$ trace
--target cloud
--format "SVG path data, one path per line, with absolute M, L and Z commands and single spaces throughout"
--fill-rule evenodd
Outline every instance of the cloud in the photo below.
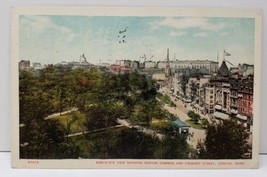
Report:
M 171 27 L 175 29 L 182 30 L 192 28 L 196 28 L 207 31 L 218 31 L 224 27 L 224 24 L 214 24 L 210 22 L 209 21 L 207 18 L 183 18 L 175 19 L 177 18 L 168 17 L 161 21 L 156 23 L 154 27 L 155 28 L 156 28 L 160 26 L 167 26 Z
M 78 34 L 70 28 L 59 24 L 57 24 L 53 21 L 51 17 L 45 16 L 22 16 L 20 19 L 20 58 L 24 58 L 28 59 L 32 61 L 44 63 L 55 63 L 55 60 L 62 60 L 60 61 L 71 59 L 71 60 L 78 55 L 80 51 L 73 44 L 80 38 Z
M 35 32 L 38 33 L 42 33 L 47 31 L 48 30 L 65 33 L 70 33 L 71 31 L 69 28 L 55 24 L 51 19 L 51 18 L 43 16 L 24 16 L 21 20 L 21 28 L 25 28 Z
M 173 36 L 182 36 L 188 34 L 184 32 L 171 32 L 170 35 Z
M 55 42 L 62 45 L 62 41 L 64 44 L 68 44 L 73 41 L 76 36 L 78 35 L 69 28 L 56 24 L 51 18 L 44 16 L 23 16 L 20 21 L 20 29 L 22 33 L 32 39 L 38 40 L 42 40 L 47 39 L 50 37 L 52 40 L 54 37 L 54 42 Z M 40 38 L 38 39 L 36 39 L 36 38 Z
M 192 36 L 197 37 L 203 37 L 208 36 L 208 33 L 204 32 L 198 32 L 200 33 L 196 33 Z
M 218 35 L 223 36 L 228 36 L 230 34 L 226 32 L 223 32 Z

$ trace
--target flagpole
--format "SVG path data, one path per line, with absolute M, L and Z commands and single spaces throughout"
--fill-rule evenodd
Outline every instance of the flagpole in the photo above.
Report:
M 223 55 L 223 61 L 225 61 L 225 50 L 224 48 Z

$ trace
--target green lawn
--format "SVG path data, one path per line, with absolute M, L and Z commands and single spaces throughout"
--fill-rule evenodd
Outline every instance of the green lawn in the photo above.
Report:
M 85 125 L 84 124 L 86 120 L 86 119 L 85 115 L 79 112 L 80 111 L 77 111 L 67 114 L 55 117 L 54 119 L 60 120 L 59 121 L 60 123 L 66 131 L 69 131 L 69 133 L 73 133 L 85 131 L 86 129 Z
M 170 131 L 172 127 L 170 122 L 168 121 L 167 121 L 161 120 L 163 121 L 154 122 L 150 123 L 150 128 L 157 131 L 165 133 L 166 132 Z
M 190 119 L 189 119 L 185 121 L 187 124 L 196 129 L 206 129 L 202 126 L 204 125 L 200 123 L 196 123 Z
M 174 103 L 168 95 L 159 93 L 157 95 L 158 99 L 160 99 L 164 104 L 168 104 L 168 105 L 173 107 L 176 105 Z

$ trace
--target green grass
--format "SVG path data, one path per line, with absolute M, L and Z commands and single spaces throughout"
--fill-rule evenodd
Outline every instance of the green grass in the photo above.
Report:
M 187 124 L 196 129 L 204 129 L 206 128 L 202 126 L 204 125 L 200 123 L 196 123 L 190 119 L 189 119 L 185 121 Z
M 55 117 L 54 119 L 57 119 L 65 130 L 70 132 L 71 133 L 81 132 L 86 130 L 85 123 L 86 119 L 85 115 L 79 112 L 80 111 L 77 111 L 67 114 Z
M 164 104 L 168 104 L 168 105 L 173 107 L 176 105 L 174 103 L 168 95 L 159 93 L 157 95 L 158 99 L 160 99 Z
M 167 122 L 163 120 L 164 121 L 154 122 L 150 123 L 150 128 L 157 131 L 164 132 L 165 132 L 171 129 L 171 123 L 167 121 Z

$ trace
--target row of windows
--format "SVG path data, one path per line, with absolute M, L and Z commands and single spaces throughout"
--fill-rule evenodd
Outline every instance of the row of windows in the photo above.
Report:
M 243 94 L 243 98 L 245 99 L 249 99 L 252 100 L 253 99 L 253 95 L 249 95 Z
M 239 108 L 239 112 L 241 113 L 241 112 L 248 115 L 251 115 L 253 113 L 251 111 L 245 108 Z
M 252 102 L 250 101 L 239 100 L 239 105 L 241 106 L 248 107 L 252 106 Z
M 171 63 L 171 67 L 175 66 L 173 67 L 178 68 L 195 68 L 193 69 L 207 68 L 207 69 L 211 67 L 210 66 L 209 64 L 186 64 L 182 65 L 178 64 L 174 64 L 172 65 Z

